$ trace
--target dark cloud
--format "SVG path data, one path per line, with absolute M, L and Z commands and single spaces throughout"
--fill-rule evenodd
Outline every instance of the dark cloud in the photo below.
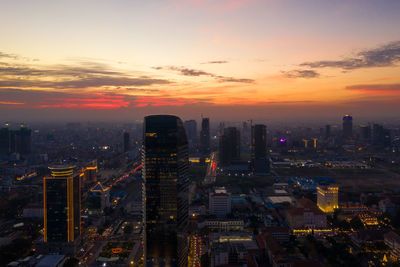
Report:
M 290 78 L 317 78 L 321 75 L 319 73 L 313 70 L 293 70 L 289 71 L 282 71 L 285 77 Z
M 354 85 L 348 86 L 345 88 L 348 90 L 353 90 L 360 91 L 358 90 L 365 91 L 399 91 L 400 93 L 400 84 L 362 84 L 358 85 Z
M 201 63 L 202 64 L 224 64 L 229 63 L 228 61 L 224 60 L 218 60 L 214 61 L 209 61 Z
M 346 70 L 352 70 L 361 68 L 380 67 L 386 67 L 394 65 L 400 61 L 400 41 L 395 41 L 377 48 L 368 50 L 365 50 L 358 53 L 353 57 L 346 58 L 341 60 L 329 60 L 310 62 L 305 62 L 299 65 L 303 67 L 318 68 L 324 68 L 328 67 L 335 68 L 340 68 Z
M 159 70 L 165 69 L 168 70 L 176 71 L 185 76 L 191 76 L 195 77 L 200 76 L 206 76 L 211 77 L 216 79 L 220 82 L 226 82 L 247 83 L 252 83 L 255 81 L 251 79 L 240 78 L 228 77 L 218 75 L 211 73 L 205 71 L 192 69 L 184 67 L 172 66 L 168 66 L 166 67 L 154 67 L 154 69 Z

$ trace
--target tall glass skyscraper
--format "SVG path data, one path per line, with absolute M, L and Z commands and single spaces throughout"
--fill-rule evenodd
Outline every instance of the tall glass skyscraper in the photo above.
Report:
M 202 126 L 200 134 L 200 146 L 201 152 L 204 156 L 208 156 L 208 155 L 210 152 L 210 123 L 209 118 L 203 118 L 202 121 Z
M 352 129 L 352 120 L 353 120 L 352 116 L 348 115 L 344 115 L 343 120 L 343 137 L 346 138 L 351 138 L 353 134 Z
M 143 175 L 145 183 L 145 224 L 144 249 L 146 266 L 187 266 L 188 248 L 188 174 L 188 144 L 186 134 L 181 119 L 175 116 L 169 115 L 154 115 L 145 117 L 144 124 L 143 163 Z
M 44 242 L 57 243 L 74 242 L 81 233 L 81 182 L 80 175 L 74 173 L 75 166 L 54 166 L 49 168 L 52 176 L 43 178 L 44 213 Z

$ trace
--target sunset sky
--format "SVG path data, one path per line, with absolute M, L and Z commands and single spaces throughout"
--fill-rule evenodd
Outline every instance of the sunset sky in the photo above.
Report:
M 136 119 L 152 113 L 174 113 L 187 119 L 200 117 L 200 114 L 221 119 L 249 118 L 326 116 L 335 117 L 347 112 L 359 117 L 396 117 L 400 111 L 400 0 L 170 0 L 45 0 L 2 0 L 0 20 L 0 118 L 12 120 Z

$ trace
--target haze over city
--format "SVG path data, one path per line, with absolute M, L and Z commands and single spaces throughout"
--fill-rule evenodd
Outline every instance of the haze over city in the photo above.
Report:
M 144 115 L 159 113 L 175 114 L 187 118 L 205 116 L 228 120 L 252 118 L 258 120 L 306 119 L 339 118 L 345 113 L 353 114 L 356 118 L 375 119 L 393 119 L 400 111 L 398 103 L 400 99 L 400 30 L 399 1 L 393 0 L 324 1 L 316 0 L 295 1 L 259 0 L 221 0 L 111 1 L 107 0 L 67 1 L 2 1 L 0 37 L 0 111 L 3 119 L 25 121 L 62 121 L 142 119 Z

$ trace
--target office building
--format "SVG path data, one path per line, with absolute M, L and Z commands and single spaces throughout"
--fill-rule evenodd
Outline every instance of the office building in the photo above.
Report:
M 353 120 L 352 116 L 348 115 L 345 115 L 343 118 L 343 129 L 342 127 L 343 133 L 343 137 L 346 138 L 351 138 L 353 136 L 352 127 L 353 123 L 352 120 Z
M 186 131 L 189 147 L 191 149 L 193 149 L 197 143 L 197 124 L 195 120 L 188 120 L 184 122 L 184 126 Z
M 227 192 L 225 188 L 216 188 L 214 192 L 210 192 L 209 195 L 209 213 L 218 217 L 224 217 L 229 214 L 231 213 L 231 194 Z
M 124 132 L 123 135 L 123 146 L 124 152 L 126 152 L 130 150 L 130 136 L 128 132 Z
M 20 129 L 16 130 L 12 130 L 8 128 L 8 123 L 5 128 L 0 129 L 0 155 L 7 155 L 11 153 L 29 154 L 31 151 L 31 130 L 27 128 L 22 124 L 20 125 Z
M 360 136 L 361 140 L 366 142 L 371 140 L 371 127 L 370 125 L 366 125 L 362 124 L 361 126 L 360 124 Z
M 82 171 L 81 176 L 83 176 L 83 180 L 82 182 L 86 185 L 88 185 L 93 184 L 97 182 L 97 171 L 98 169 L 97 164 L 97 160 L 93 160 L 89 162 L 86 167 L 82 168 Z
M 266 126 L 259 124 L 252 126 L 252 137 L 251 141 L 252 155 L 252 169 L 254 174 L 264 174 L 269 172 L 269 161 L 267 157 L 267 145 L 266 141 L 267 137 L 266 130 Z
M 325 128 L 325 138 L 329 138 L 331 135 L 331 126 L 330 125 L 326 125 Z
M 110 206 L 110 197 L 109 193 L 110 187 L 104 187 L 99 181 L 96 185 L 89 190 L 86 203 L 89 215 L 90 214 L 102 214 L 105 208 Z
M 373 145 L 382 147 L 386 147 L 390 146 L 391 142 L 391 137 L 390 132 L 387 128 L 386 130 L 382 125 L 377 124 L 373 124 L 372 139 L 372 141 Z
M 221 137 L 220 135 L 219 144 L 219 164 L 222 166 L 226 166 L 231 164 L 233 160 L 240 160 L 240 132 L 234 127 L 229 127 L 224 129 L 224 133 Z
M 146 266 L 187 266 L 188 246 L 188 236 L 187 232 L 188 222 L 188 145 L 185 130 L 182 122 L 178 117 L 169 115 L 153 115 L 145 117 L 144 124 L 143 165 L 143 176 L 145 183 L 145 225 L 144 248 L 145 262 Z
M 203 118 L 202 121 L 202 127 L 200 133 L 200 148 L 201 152 L 204 156 L 208 156 L 208 155 L 210 152 L 210 123 L 209 118 Z
M 81 175 L 75 173 L 75 166 L 53 166 L 49 168 L 52 176 L 43 178 L 44 215 L 44 242 L 49 244 L 49 248 L 52 249 L 62 248 L 62 243 L 74 243 L 79 237 L 81 233 Z
M 334 212 L 335 209 L 338 209 L 338 187 L 332 186 L 318 186 L 317 189 L 317 204 L 320 209 L 324 212 L 326 213 L 330 213 Z

